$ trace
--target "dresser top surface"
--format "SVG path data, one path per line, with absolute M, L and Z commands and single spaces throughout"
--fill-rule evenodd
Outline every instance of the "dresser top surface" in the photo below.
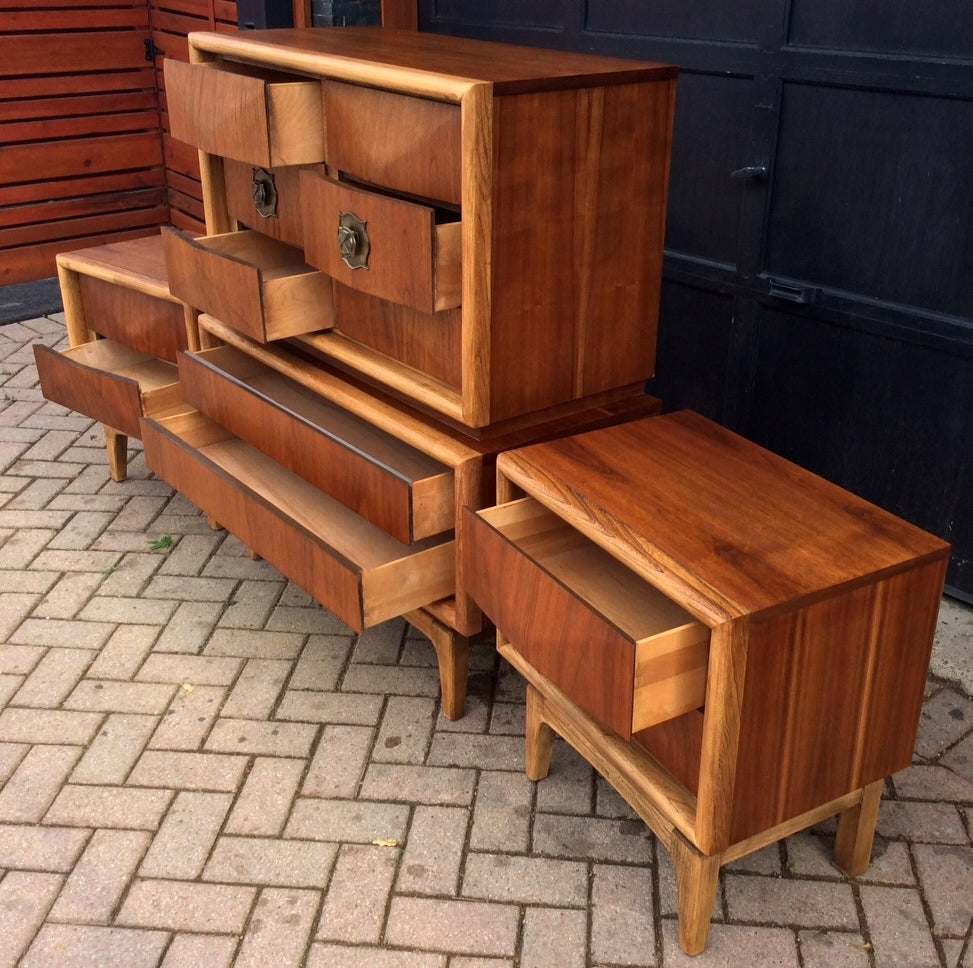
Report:
M 190 44 L 200 50 L 336 76 L 345 76 L 349 61 L 354 62 L 361 83 L 368 83 L 370 75 L 380 84 L 389 70 L 408 70 L 471 84 L 491 84 L 497 93 L 593 86 L 640 81 L 666 80 L 677 76 L 673 66 L 490 42 L 415 31 L 375 27 L 334 27 L 257 30 L 231 34 L 197 32 L 190 35 Z
M 947 560 L 949 546 L 941 540 L 694 413 L 687 411 L 638 421 L 501 454 L 497 470 L 667 593 L 680 592 L 685 604 L 713 622 L 797 604 L 837 588 L 894 573 L 920 561 Z

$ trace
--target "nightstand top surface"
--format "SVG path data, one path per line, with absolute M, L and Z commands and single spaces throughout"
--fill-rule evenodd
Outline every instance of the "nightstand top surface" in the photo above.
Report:
M 696 414 L 687 411 L 638 421 L 501 454 L 497 470 L 655 585 L 712 623 L 793 605 L 930 560 L 947 559 L 949 547 L 945 542 Z

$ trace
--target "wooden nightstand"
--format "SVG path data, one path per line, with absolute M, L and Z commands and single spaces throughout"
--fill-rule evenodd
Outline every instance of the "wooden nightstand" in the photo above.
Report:
M 500 651 L 528 680 L 527 773 L 536 780 L 548 772 L 554 731 L 566 739 L 613 784 L 670 850 L 677 870 L 681 945 L 691 955 L 704 949 L 720 866 L 832 815 L 839 815 L 835 862 L 853 877 L 868 867 L 883 779 L 911 762 L 949 549 L 947 544 L 694 414 L 685 411 L 502 453 L 498 460 L 498 507 L 465 513 L 460 543 L 471 594 L 497 626 Z

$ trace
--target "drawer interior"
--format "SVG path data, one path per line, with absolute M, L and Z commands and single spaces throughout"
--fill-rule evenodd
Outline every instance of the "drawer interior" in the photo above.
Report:
M 450 530 L 455 522 L 454 475 L 449 468 L 345 409 L 330 402 L 250 356 L 228 345 L 184 357 L 181 367 L 185 398 L 197 409 L 228 428 L 400 540 L 408 543 Z
M 640 647 L 651 648 L 652 641 L 670 636 L 686 627 L 706 630 L 690 613 L 644 581 L 533 498 L 528 497 L 479 512 L 480 516 L 520 548 L 523 553 Z
M 115 376 L 136 381 L 145 395 L 169 386 L 178 382 L 178 372 L 174 364 L 143 353 L 109 339 L 98 339 L 66 349 L 61 354 L 81 365 Z

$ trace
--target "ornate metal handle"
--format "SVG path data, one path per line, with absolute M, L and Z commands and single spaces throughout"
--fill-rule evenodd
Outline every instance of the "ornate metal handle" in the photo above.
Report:
M 252 180 L 251 189 L 252 197 L 257 213 L 264 218 L 277 217 L 277 211 L 278 197 L 273 173 L 261 168 L 253 168 L 252 173 Z
M 366 227 L 367 223 L 361 220 L 352 213 L 339 213 L 339 220 L 337 236 L 339 251 L 342 259 L 351 269 L 368 268 L 367 264 L 370 251 L 370 242 Z

